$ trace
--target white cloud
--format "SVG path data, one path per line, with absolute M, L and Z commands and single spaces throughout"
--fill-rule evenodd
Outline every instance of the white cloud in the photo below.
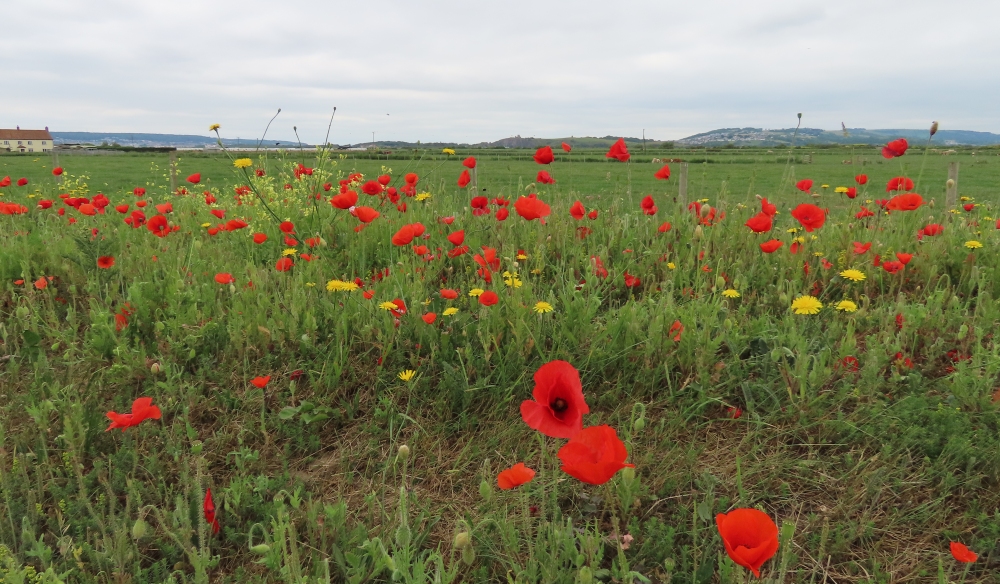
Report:
M 845 0 L 835 3 L 806 0 L 666 2 L 524 1 L 488 3 L 444 1 L 294 2 L 178 0 L 174 2 L 37 0 L 4 3 L 5 30 L 0 63 L 5 89 L 0 126 L 49 127 L 55 130 L 207 133 L 207 124 L 221 122 L 225 136 L 257 136 L 278 107 L 284 109 L 269 135 L 289 139 L 296 124 L 304 141 L 321 141 L 332 105 L 339 107 L 331 140 L 349 143 L 377 139 L 482 141 L 508 136 L 623 135 L 675 138 L 724 126 L 789 127 L 800 110 L 808 127 L 922 127 L 937 118 L 944 128 L 1000 131 L 1000 115 L 991 101 L 1000 86 L 994 60 L 1000 41 L 991 28 L 1000 15 L 1000 5 L 986 0 L 891 3 Z

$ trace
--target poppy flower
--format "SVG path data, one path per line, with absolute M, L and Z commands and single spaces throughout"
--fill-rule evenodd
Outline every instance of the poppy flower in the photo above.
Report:
M 227 221 L 224 227 L 225 230 L 231 232 L 240 229 L 248 227 L 249 225 L 248 223 L 240 219 L 232 219 Z
M 373 180 L 369 180 L 363 185 L 361 190 L 366 194 L 372 196 L 381 194 L 385 188 L 378 182 Z
M 863 174 L 859 174 L 854 177 L 855 180 L 858 185 L 864 185 L 867 183 L 868 179 L 867 175 Z
M 606 154 L 606 158 L 613 158 L 618 160 L 621 162 L 626 162 L 630 159 L 630 155 L 628 151 L 627 147 L 623 138 L 619 138 L 610 148 Z
M 159 213 L 164 214 L 173 212 L 172 203 L 168 202 L 167 203 L 159 204 L 155 205 L 155 207 Z
M 17 186 L 21 187 L 25 186 L 29 183 L 28 179 L 24 178 L 20 178 L 17 182 Z
M 220 527 L 216 514 L 216 510 L 212 496 L 211 489 L 207 489 L 203 504 L 203 512 L 206 523 L 211 526 L 213 535 L 219 533 Z
M 845 191 L 845 195 L 850 199 L 854 199 L 857 195 L 857 191 L 856 187 L 850 187 Z
M 818 206 L 806 203 L 801 203 L 790 214 L 797 219 L 804 228 L 808 232 L 821 228 L 825 222 L 826 216 L 826 212 Z
M 404 246 L 409 244 L 414 238 L 413 227 L 410 225 L 403 225 L 392 237 L 391 241 L 394 246 Z
M 664 166 L 655 173 L 654 172 L 654 177 L 659 180 L 664 180 L 669 179 L 670 175 L 670 169 L 668 165 L 664 165 Z
M 570 363 L 560 360 L 555 360 L 542 365 L 534 375 L 535 385 L 532 394 L 533 400 L 524 400 L 520 406 L 521 417 L 527 425 L 547 436 L 555 438 L 571 438 L 583 429 L 582 420 L 583 415 L 589 413 L 589 408 L 584 398 L 579 373 Z
M 533 156 L 536 163 L 544 165 L 548 165 L 554 161 L 554 155 L 551 146 L 545 146 L 540 148 L 539 148 Z
M 4 188 L 10 186 L 11 182 L 11 180 L 10 175 L 6 176 L 2 179 L 0 179 L 0 188 Z
M 882 267 L 887 273 L 894 274 L 903 269 L 904 265 L 902 262 L 896 261 L 886 261 L 882 263 Z
M 147 229 L 155 235 L 162 238 L 166 236 L 170 231 L 167 218 L 163 215 L 156 215 L 146 223 Z
M 912 193 L 907 193 L 909 194 L 898 195 L 891 198 L 885 207 L 890 210 L 903 211 L 910 211 L 918 209 L 922 205 L 925 203 L 921 195 Z
M 43 209 L 48 209 L 52 207 L 53 206 L 53 202 L 49 200 L 40 200 L 38 204 L 38 208 Z M 127 211 L 128 206 L 126 204 L 125 206 Z
M 449 242 L 453 244 L 453 246 L 460 246 L 464 241 L 465 234 L 464 230 L 459 230 L 448 235 L 447 238 Z
M 555 180 L 548 171 L 543 170 L 538 172 L 536 178 L 536 182 L 543 184 L 555 184 Z
M 508 469 L 500 472 L 497 477 L 498 487 L 502 490 L 510 490 L 519 486 L 526 484 L 532 480 L 536 472 L 521 462 Z
M 388 185 L 391 181 L 391 175 L 380 175 L 377 179 L 378 183 L 384 186 Z M 306 173 L 311 175 L 311 169 L 309 169 L 310 172 Z
M 471 181 L 471 177 L 468 170 L 463 170 L 458 179 L 457 184 L 460 188 L 465 188 Z
M 469 169 L 475 169 L 477 161 L 475 157 L 471 156 L 462 161 L 462 165 Z
M 123 214 L 127 213 L 129 209 L 129 205 L 125 204 L 115 205 L 115 210 L 120 213 Z
M 97 214 L 97 209 L 92 204 L 86 203 L 80 205 L 78 209 L 81 214 L 88 216 L 93 216 Z
M 970 563 L 975 562 L 978 558 L 978 554 L 974 553 L 966 546 L 958 542 L 950 542 L 950 550 L 953 557 L 956 560 L 963 563 Z
M 437 316 L 436 313 L 430 312 L 421 316 L 422 320 L 427 324 L 433 324 L 436 320 Z
M 908 143 L 905 139 L 901 138 L 887 143 L 887 144 L 882 150 L 882 154 L 884 158 L 889 159 L 896 157 L 903 156 L 908 148 Z
M 514 204 L 516 212 L 523 218 L 530 221 L 536 219 L 543 218 L 549 215 L 551 211 L 550 207 L 538 198 L 536 194 L 532 193 L 527 197 L 520 197 Z
M 761 212 L 771 217 L 775 216 L 777 213 L 777 208 L 774 204 L 769 202 L 767 198 L 761 198 Z
M 472 209 L 473 216 L 481 216 L 489 213 L 489 201 L 487 197 L 483 196 L 475 196 L 470 201 L 470 206 Z
M 675 320 L 668 331 L 668 335 L 673 335 L 673 342 L 680 342 L 684 328 L 682 324 L 679 320 Z
M 450 300 L 455 300 L 458 296 L 458 291 L 451 289 L 441 289 L 439 293 L 441 297 Z
M 761 212 L 748 220 L 745 224 L 748 227 L 755 233 L 763 233 L 772 229 L 773 224 L 771 216 L 763 212 Z
M 340 209 L 348 209 L 356 204 L 358 199 L 358 195 L 354 190 L 350 190 L 343 193 L 331 197 L 330 201 L 333 206 Z
M 875 216 L 875 213 L 865 207 L 861 207 L 861 210 L 855 214 L 855 219 L 863 219 L 869 217 Z
M 102 269 L 108 269 L 114 266 L 115 262 L 115 258 L 112 256 L 100 256 L 97 260 L 97 266 Z
M 760 245 L 760 251 L 767 253 L 773 253 L 777 251 L 782 246 L 786 243 L 773 238 L 771 241 L 766 241 Z
M 41 290 L 47 288 L 48 283 L 45 277 L 43 276 L 36 280 L 33 285 L 36 289 Z
M 354 208 L 354 214 L 362 223 L 366 224 L 370 223 L 380 216 L 380 213 L 371 207 L 359 206 Z
M 152 406 L 152 397 L 140 397 L 133 402 L 131 413 L 127 413 L 119 414 L 113 411 L 106 412 L 106 416 L 111 422 L 106 431 L 118 428 L 122 428 L 123 433 L 126 428 L 137 425 L 147 419 L 161 419 L 161 410 L 156 406 Z
M 509 216 L 509 210 L 506 208 L 501 208 L 496 213 L 495 217 L 497 221 L 502 221 L 506 220 Z
M 60 176 L 62 175 L 64 171 L 62 167 L 57 167 L 53 168 L 52 173 L 55 176 Z
M 258 388 L 263 389 L 266 387 L 270 380 L 270 376 L 258 376 L 251 380 L 251 384 Z
M 498 296 L 495 292 L 491 291 L 486 291 L 479 296 L 478 300 L 481 305 L 488 307 L 496 304 L 499 300 Z
M 294 264 L 291 258 L 287 257 L 282 257 L 276 262 L 275 269 L 280 272 L 284 272 L 288 271 L 292 268 Z
M 224 285 L 227 284 L 231 284 L 235 282 L 235 278 L 229 273 L 217 273 L 215 276 L 215 281 L 220 284 Z
M 621 469 L 635 466 L 626 462 L 627 450 L 614 429 L 607 425 L 599 425 L 583 429 L 576 434 L 556 453 L 562 463 L 561 470 L 585 483 L 596 485 L 602 485 L 612 478 Z
M 861 255 L 867 252 L 871 247 L 872 243 L 870 242 L 863 243 L 854 241 L 853 244 L 853 250 L 856 255 Z
M 417 174 L 413 172 L 405 174 L 404 179 L 405 183 L 409 185 L 416 185 L 419 179 Z
M 213 209 L 209 212 L 220 220 L 224 218 L 225 211 L 221 209 Z
M 575 201 L 571 206 L 569 210 L 571 216 L 576 220 L 582 220 L 586 213 L 584 205 L 579 201 Z
M 414 253 L 419 256 L 426 256 L 429 252 L 429 248 L 425 245 L 418 245 L 413 247 Z
M 562 141 L 561 146 L 562 150 L 568 153 L 572 150 L 572 147 L 567 143 Z
M 897 252 L 895 255 L 901 264 L 906 265 L 912 260 L 913 254 Z
M 623 275 L 625 286 L 629 288 L 633 288 L 637 287 L 641 285 L 641 280 L 637 277 L 630 274 L 626 270 Z
M 899 191 L 899 190 L 908 191 L 912 190 L 914 187 L 914 181 L 906 177 L 894 177 L 888 181 L 886 188 L 886 192 Z
M 191 175 L 189 175 L 186 179 L 188 183 L 192 184 L 196 184 L 200 183 L 201 179 L 201 174 L 199 173 L 195 173 Z
M 448 257 L 453 258 L 463 255 L 469 251 L 469 246 L 463 245 L 454 248 L 447 253 Z
M 717 527 L 728 555 L 737 564 L 751 570 L 756 577 L 760 578 L 760 567 L 775 554 L 779 546 L 777 525 L 767 514 L 756 509 L 740 508 L 725 514 L 717 514 L 716 519 Z
M 267 241 L 268 237 L 265 233 L 255 233 L 253 236 L 253 242 L 258 245 L 262 244 Z
M 672 228 L 672 224 L 668 221 L 661 224 L 657 229 L 659 233 L 665 233 L 669 232 Z
M 598 210 L 596 209 L 592 209 L 588 214 L 588 218 L 592 220 L 596 220 L 598 217 Z M 997 228 L 1000 229 L 1000 227 Z
M 814 182 L 810 179 L 804 179 L 796 182 L 796 188 L 803 192 L 810 192 L 811 189 Z
M 640 207 L 643 213 L 647 215 L 654 215 L 657 211 L 657 207 L 651 195 L 648 195 L 642 199 L 640 203 Z
M 595 256 L 591 256 L 591 262 L 593 266 L 595 276 L 605 280 L 609 274 L 602 261 L 599 257 Z
M 929 224 L 921 230 L 924 235 L 931 236 L 935 236 L 941 234 L 943 231 L 943 227 L 939 224 Z

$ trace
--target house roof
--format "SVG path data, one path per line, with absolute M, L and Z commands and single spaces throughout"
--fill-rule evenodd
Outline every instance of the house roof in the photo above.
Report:
M 0 140 L 54 140 L 48 130 L 28 130 L 6 129 L 0 129 Z

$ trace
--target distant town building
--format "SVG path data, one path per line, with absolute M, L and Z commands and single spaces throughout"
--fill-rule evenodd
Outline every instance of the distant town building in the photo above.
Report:
M 53 148 L 53 139 L 47 127 L 43 130 L 22 130 L 19 126 L 15 129 L 0 129 L 0 150 L 5 150 L 11 152 L 29 153 L 40 152 L 51 152 Z

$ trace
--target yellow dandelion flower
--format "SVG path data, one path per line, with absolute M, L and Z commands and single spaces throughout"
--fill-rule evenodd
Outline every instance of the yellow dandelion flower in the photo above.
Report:
M 514 275 L 504 278 L 504 283 L 509 287 L 518 288 L 522 286 L 522 281 Z
M 432 195 L 428 192 L 421 192 L 423 193 L 419 193 L 415 196 L 415 200 L 419 202 L 422 201 L 426 200 L 432 197 Z
M 525 253 L 521 253 L 519 252 L 516 257 L 517 260 L 522 261 L 526 260 L 529 258 L 528 257 Z
M 836 309 L 840 311 L 849 312 L 855 312 L 858 308 L 855 302 L 846 299 L 841 301 L 836 305 Z
M 835 188 L 835 193 L 842 194 L 849 192 L 847 187 L 840 186 Z
M 541 275 L 543 271 L 541 268 L 537 268 L 532 270 L 531 269 L 531 273 L 535 275 Z
M 252 159 L 248 158 L 239 158 L 234 161 L 234 167 L 241 169 L 247 168 L 253 165 Z
M 960 199 L 960 201 L 965 202 L 972 201 L 972 198 L 971 198 L 967 196 L 961 196 Z
M 209 127 L 209 131 L 216 131 L 221 127 L 220 124 L 216 124 L 211 124 Z
M 806 241 L 805 237 L 803 236 L 799 236 L 794 239 L 794 241 L 800 243 L 800 244 L 804 244 Z
M 212 226 L 212 224 L 207 222 L 200 225 L 203 228 L 208 228 Z
M 982 248 L 983 244 L 976 240 L 970 240 L 964 243 L 964 247 L 971 249 L 975 249 Z
M 737 290 L 733 289 L 727 289 L 722 292 L 723 296 L 734 299 L 740 297 L 740 293 Z
M 407 369 L 397 374 L 397 377 L 404 382 L 408 382 L 412 380 L 416 375 L 416 371 L 411 369 Z
M 425 299 L 421 304 L 424 306 L 427 306 L 431 304 L 432 300 L 429 298 Z
M 398 310 L 398 306 L 394 302 L 388 301 L 383 302 L 378 305 L 381 309 L 388 311 Z
M 446 148 L 442 149 L 442 154 L 452 155 L 456 154 L 455 150 L 450 148 Z
M 818 252 L 813 252 L 813 255 L 816 257 L 823 257 L 825 253 L 821 252 L 817 251 Z
M 797 228 L 791 227 L 793 228 L 789 228 L 785 231 L 788 233 L 792 233 L 793 234 L 798 232 L 800 230 Z
M 442 313 L 445 316 L 451 316 L 458 313 L 459 309 L 455 307 L 450 307 L 445 309 Z
M 671 270 L 677 269 L 676 268 L 676 264 L 673 262 L 668 262 L 667 264 L 667 268 Z
M 329 281 L 326 286 L 328 291 L 350 292 L 359 289 L 358 285 L 354 282 L 344 281 L 335 279 Z
M 468 292 L 468 296 L 473 297 L 477 297 L 483 294 L 484 290 L 480 288 L 473 288 Z
M 848 269 L 838 273 L 842 278 L 856 282 L 862 281 L 866 279 L 866 275 L 859 270 L 855 269 Z
M 829 185 L 827 184 L 823 184 L 822 183 L 821 188 L 825 189 L 829 188 Z
M 293 256 L 297 254 L 297 250 L 293 248 L 287 248 L 282 252 L 282 256 Z
M 791 304 L 791 308 L 796 314 L 805 315 L 811 315 L 818 314 L 823 305 L 816 297 L 806 295 L 797 297 Z
M 534 311 L 539 314 L 543 314 L 548 313 L 554 311 L 554 307 L 550 303 L 543 301 L 538 301 L 534 307 Z

